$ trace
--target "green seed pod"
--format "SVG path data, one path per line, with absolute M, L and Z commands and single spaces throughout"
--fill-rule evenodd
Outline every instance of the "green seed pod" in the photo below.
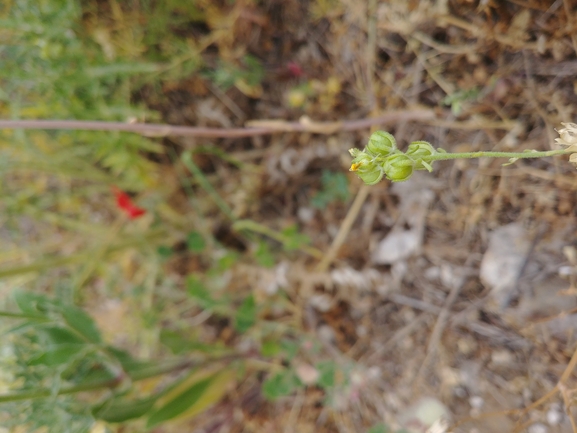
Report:
M 376 131 L 371 135 L 368 143 L 365 149 L 366 152 L 373 156 L 380 156 L 385 157 L 391 154 L 396 148 L 396 141 L 394 137 L 390 133 L 383 131 Z
M 436 154 L 436 151 L 431 144 L 425 141 L 413 141 L 409 146 L 406 154 L 412 157 L 419 157 L 430 156 Z
M 385 161 L 383 167 L 386 177 L 390 180 L 396 182 L 400 182 L 405 181 L 409 179 L 413 173 L 415 162 L 411 158 L 404 154 L 396 154 L 388 157 Z
M 357 170 L 357 174 L 366 185 L 372 185 L 376 184 L 381 181 L 384 176 L 384 172 L 382 167 L 376 166 L 371 170 Z
M 422 158 L 433 155 L 437 153 L 431 144 L 425 141 L 415 141 L 410 144 L 406 154 L 408 156 L 415 161 L 414 170 L 425 170 L 432 171 L 431 165 L 427 162 L 422 160 Z

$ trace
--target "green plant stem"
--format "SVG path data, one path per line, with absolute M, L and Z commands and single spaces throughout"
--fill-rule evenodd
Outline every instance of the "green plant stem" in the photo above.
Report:
M 184 165 L 192 174 L 197 182 L 207 193 L 222 212 L 233 222 L 232 226 L 234 230 L 239 231 L 245 230 L 250 232 L 259 233 L 269 237 L 285 245 L 289 243 L 289 239 L 284 235 L 276 231 L 251 220 L 238 220 L 229 205 L 225 202 L 200 169 L 193 161 L 191 151 L 186 151 L 182 154 L 181 159 Z M 297 249 L 319 259 L 323 256 L 322 252 L 316 248 L 304 245 Z
M 269 237 L 284 245 L 289 244 L 289 239 L 285 235 L 263 225 L 251 220 L 238 220 L 232 226 L 233 230 L 238 231 L 246 230 L 264 235 Z M 303 245 L 297 249 L 318 259 L 323 257 L 323 252 L 311 246 Z
M 574 151 L 570 151 L 566 149 L 561 149 L 559 150 L 542 151 L 520 152 L 503 152 L 481 151 L 475 152 L 453 153 L 438 153 L 433 155 L 422 157 L 422 160 L 428 162 L 440 160 L 465 159 L 480 158 L 486 157 L 491 158 L 513 158 L 517 159 L 549 157 L 559 155 L 574 153 Z
M 40 389 L 14 392 L 0 395 L 0 404 L 10 402 L 51 397 L 108 388 L 114 388 L 120 385 L 126 377 L 120 375 L 111 379 L 102 380 L 83 383 L 77 385 L 62 387 L 56 393 L 51 389 Z M 199 362 L 189 359 L 167 362 L 132 374 L 129 379 L 133 382 L 140 381 L 154 377 L 189 369 L 195 367 L 200 367 L 203 365 L 221 361 L 231 361 L 239 358 L 239 355 L 230 355 L 219 358 L 212 358 Z
M 38 272 L 48 270 L 53 268 L 80 262 L 84 262 L 93 258 L 94 251 L 93 250 L 69 256 L 52 258 L 39 261 L 28 265 L 18 266 L 10 268 L 0 269 L 0 279 L 22 274 L 33 272 Z M 107 251 L 108 253 L 118 251 L 127 248 L 137 246 L 146 241 L 151 241 L 159 238 L 166 239 L 167 233 L 163 228 L 158 230 L 152 230 L 142 235 L 134 236 L 110 246 Z
M 47 322 L 52 320 L 42 315 L 25 314 L 23 313 L 17 313 L 5 311 L 0 311 L 0 317 L 5 317 L 15 319 L 22 319 L 38 321 L 43 321 L 41 322 L 47 321 Z
M 55 395 L 64 395 L 93 390 L 107 388 L 113 388 L 119 385 L 122 380 L 119 378 L 110 379 L 99 381 L 89 382 L 77 385 L 67 387 L 63 387 L 55 393 L 50 389 L 41 389 L 26 391 L 17 391 L 12 393 L 0 395 L 0 404 L 10 402 L 42 398 L 46 398 Z
M 192 153 L 189 151 L 184 151 L 181 157 L 182 162 L 193 175 L 198 183 L 207 193 L 219 208 L 231 221 L 235 221 L 236 219 L 232 210 L 224 200 L 220 196 L 197 165 L 192 161 Z

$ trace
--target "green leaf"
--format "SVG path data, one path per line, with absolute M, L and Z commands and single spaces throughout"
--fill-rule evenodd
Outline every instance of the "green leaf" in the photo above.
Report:
M 199 278 L 191 274 L 187 279 L 187 289 L 188 293 L 191 297 L 195 299 L 202 308 L 211 310 L 218 306 L 219 302 L 213 299 L 209 292 Z
M 97 79 L 105 77 L 108 78 L 112 76 L 131 75 L 146 73 L 156 72 L 160 70 L 161 66 L 153 63 L 137 62 L 132 61 L 124 63 L 119 62 L 101 65 L 96 67 L 91 67 L 86 69 L 86 73 L 88 77 Z
M 166 259 L 170 258 L 173 254 L 174 252 L 172 248 L 168 246 L 164 245 L 162 245 L 157 248 L 157 253 L 161 258 Z
M 292 393 L 301 385 L 295 373 L 291 370 L 286 370 L 269 377 L 263 384 L 262 389 L 265 397 L 270 400 L 274 400 L 280 397 L 286 396 Z
M 138 377 L 141 372 L 157 366 L 157 362 L 153 361 L 144 361 L 136 359 L 126 351 L 117 348 L 112 346 L 109 346 L 106 348 L 108 353 L 115 357 L 122 366 L 123 370 L 132 378 Z
M 146 427 L 151 428 L 161 423 L 177 417 L 183 413 L 196 403 L 207 389 L 216 375 L 214 374 L 194 383 L 189 387 L 155 411 L 149 416 Z
M 50 302 L 46 296 L 25 291 L 19 291 L 14 292 L 14 299 L 18 307 L 23 313 L 32 314 L 43 314 L 46 312 L 48 304 L 50 304 Z
M 247 298 L 246 297 L 237 311 L 235 316 L 235 320 L 234 324 L 236 329 L 241 333 L 246 332 L 249 328 L 253 326 L 256 320 L 256 304 L 253 295 L 249 295 Z
M 348 177 L 344 174 L 340 172 L 334 172 L 327 170 L 323 170 L 322 177 L 321 175 L 322 189 L 310 200 L 313 207 L 320 209 L 325 209 L 330 203 L 338 201 L 345 202 L 349 199 L 348 181 Z
M 268 243 L 262 241 L 258 243 L 258 247 L 255 253 L 255 257 L 258 264 L 264 267 L 268 268 L 272 268 L 275 264 L 275 260 L 273 255 L 269 247 Z
M 64 379 L 73 382 L 79 385 L 82 383 L 106 382 L 119 379 L 116 373 L 118 369 L 116 365 L 108 365 L 108 362 L 101 362 L 101 360 L 94 359 L 89 359 L 82 354 L 82 358 L 76 357 L 66 368 L 60 376 Z
M 245 74 L 245 78 L 246 78 L 249 85 L 254 86 L 260 84 L 264 77 L 264 69 L 260 61 L 255 57 L 248 55 L 246 55 L 243 60 L 248 70 Z
M 162 329 L 160 332 L 160 336 L 159 338 L 161 343 L 169 348 L 173 354 L 180 354 L 188 351 L 188 345 L 191 342 L 178 332 L 166 329 Z
M 518 161 L 520 159 L 518 158 L 510 158 L 508 162 L 509 163 L 506 163 L 502 164 L 502 167 L 504 167 L 512 165 Z
M 186 241 L 188 249 L 192 252 L 196 253 L 200 253 L 205 249 L 206 245 L 205 241 L 203 237 L 199 232 L 193 231 L 187 235 Z
M 194 417 L 221 399 L 234 381 L 236 377 L 236 370 L 228 367 L 223 369 L 200 370 L 192 373 L 173 386 L 158 400 L 157 405 L 158 409 L 151 414 L 146 425 L 150 428 L 169 420 Z
M 288 251 L 297 249 L 304 245 L 311 243 L 309 237 L 298 232 L 298 228 L 297 225 L 293 225 L 281 231 L 285 238 L 285 242 L 283 244 L 284 248 Z
M 191 340 L 181 333 L 173 330 L 166 329 L 162 329 L 160 333 L 160 342 L 170 349 L 172 353 L 177 355 L 188 352 L 195 351 L 210 354 L 218 353 L 227 348 L 222 343 L 204 344 L 197 341 Z
M 225 271 L 229 269 L 235 264 L 236 264 L 239 259 L 239 254 L 234 251 L 227 251 L 226 254 L 219 259 L 217 265 L 211 270 L 218 275 Z
M 45 327 L 39 328 L 40 333 L 44 335 L 47 340 L 48 344 L 57 345 L 71 344 L 72 345 L 85 345 L 86 342 L 80 337 L 76 334 L 68 329 L 56 326 Z
M 90 316 L 81 309 L 70 305 L 66 305 L 61 307 L 62 314 L 67 324 L 90 342 L 93 343 L 98 344 L 102 342 L 101 334 L 94 321 Z
M 268 340 L 263 342 L 261 348 L 261 352 L 262 356 L 267 357 L 273 357 L 279 354 L 282 348 L 279 342 L 275 340 Z
M 422 165 L 426 168 L 428 172 L 432 172 L 433 168 L 432 167 L 428 162 L 422 160 L 420 161 Z
M 92 410 L 92 413 L 95 418 L 103 420 L 110 423 L 118 423 L 141 417 L 151 410 L 158 397 L 157 395 L 151 397 L 134 401 L 128 401 L 122 398 L 115 398 L 110 400 L 103 404 L 98 406 Z
M 325 361 L 319 362 L 316 366 L 316 368 L 319 373 L 319 377 L 317 381 L 318 385 L 326 389 L 334 386 L 336 369 L 336 365 L 334 361 Z
M 287 357 L 288 361 L 294 358 L 297 354 L 299 350 L 299 343 L 296 342 L 292 340 L 284 339 L 282 339 L 280 344 Z
M 55 366 L 65 364 L 72 360 L 83 348 L 83 345 L 71 344 L 65 344 L 57 346 L 53 346 L 48 349 L 38 356 L 32 359 L 27 365 L 38 365 Z

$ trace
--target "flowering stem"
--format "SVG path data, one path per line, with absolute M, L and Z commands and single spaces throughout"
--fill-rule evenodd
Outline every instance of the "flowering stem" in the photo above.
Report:
M 481 151 L 475 152 L 453 153 L 439 153 L 421 158 L 427 162 L 441 160 L 464 159 L 480 158 L 484 157 L 495 158 L 513 158 L 517 159 L 528 158 L 537 158 L 554 156 L 572 153 L 573 151 L 565 149 L 558 150 L 542 151 L 518 152 L 501 152 Z
M 513 152 L 500 152 L 482 151 L 474 152 L 452 153 L 437 153 L 433 155 L 423 156 L 418 159 L 428 162 L 432 162 L 442 160 L 467 159 L 486 158 L 504 158 L 515 159 L 538 158 L 570 154 L 575 152 L 573 150 L 565 149 L 557 149 L 559 150 L 541 151 Z M 414 162 L 410 160 L 398 162 L 398 166 L 413 166 Z M 381 157 L 379 161 L 386 159 Z M 397 152 L 393 152 L 395 155 Z
M 448 153 L 441 148 L 436 149 L 427 141 L 412 141 L 404 153 L 397 148 L 395 137 L 385 131 L 377 131 L 372 134 L 367 145 L 362 151 L 358 149 L 349 149 L 352 159 L 350 171 L 356 172 L 366 185 L 374 185 L 384 178 L 396 182 L 406 181 L 411 177 L 414 171 L 421 170 L 433 171 L 432 163 L 436 161 L 462 159 L 485 158 L 509 158 L 509 163 L 503 165 L 509 165 L 520 159 L 550 157 L 560 155 L 570 155 L 569 161 L 577 164 L 577 124 L 562 123 L 566 127 L 558 131 L 561 136 L 554 142 L 568 148 L 544 151 L 527 150 L 523 152 L 500 152 L 486 151 L 455 153 Z

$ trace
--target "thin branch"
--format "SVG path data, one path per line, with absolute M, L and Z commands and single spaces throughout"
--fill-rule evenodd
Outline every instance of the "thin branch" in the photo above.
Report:
M 462 280 L 454 284 L 450 291 L 438 316 L 429 340 L 425 358 L 422 363 L 415 378 L 413 385 L 415 387 L 420 384 L 426 373 L 434 356 L 438 351 L 442 335 L 450 316 L 451 308 L 461 291 L 465 282 L 464 277 Z
M 329 249 L 320 262 L 316 265 L 316 272 L 325 272 L 333 262 L 346 239 L 364 203 L 370 192 L 370 188 L 366 185 L 362 185 L 357 194 L 354 201 L 340 227 Z
M 273 134 L 283 132 L 311 132 L 321 134 L 332 134 L 339 131 L 350 131 L 364 129 L 376 125 L 395 123 L 404 120 L 411 120 L 420 121 L 431 120 L 435 118 L 434 111 L 426 109 L 414 109 L 389 112 L 378 117 L 338 122 L 314 122 L 304 116 L 299 122 L 289 122 L 277 120 L 248 122 L 249 127 L 243 128 L 220 128 L 180 126 L 157 124 L 130 123 L 94 121 L 60 120 L 0 120 L 0 129 L 86 130 L 113 131 L 132 132 L 147 136 L 191 136 L 213 138 L 234 138 Z

